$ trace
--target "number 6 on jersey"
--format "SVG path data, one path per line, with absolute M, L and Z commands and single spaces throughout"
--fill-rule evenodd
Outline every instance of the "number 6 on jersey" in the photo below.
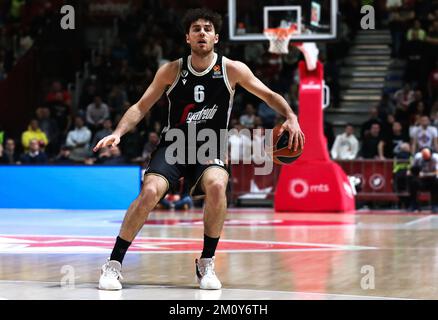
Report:
M 204 100 L 205 99 L 204 86 L 200 85 L 198 85 L 194 87 L 194 98 L 195 102 L 200 103 L 202 103 Z

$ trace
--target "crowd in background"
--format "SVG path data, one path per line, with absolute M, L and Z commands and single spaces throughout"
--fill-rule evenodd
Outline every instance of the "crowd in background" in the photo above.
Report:
M 359 132 L 354 132 L 352 125 L 347 125 L 343 134 L 337 136 L 334 142 L 330 147 L 332 157 L 336 159 L 392 159 L 408 151 L 413 155 L 425 147 L 438 153 L 438 15 L 438 3 L 433 1 L 411 0 L 387 0 L 387 19 L 392 39 L 392 57 L 406 62 L 403 79 L 403 86 L 395 92 L 383 92 L 380 102 L 374 106 L 370 106 L 369 117 L 362 125 Z
M 84 82 L 76 109 L 72 103 L 72 93 L 67 90 L 65 79 L 52 79 L 50 86 L 44 94 L 43 103 L 36 107 L 33 118 L 20 137 L 11 137 L 0 128 L 0 158 L 2 163 L 17 164 L 47 163 L 74 164 L 133 164 L 146 165 L 155 147 L 159 142 L 161 129 L 167 118 L 167 99 L 161 98 L 137 127 L 124 136 L 119 147 L 110 149 L 104 148 L 97 153 L 92 152 L 92 147 L 104 136 L 111 133 L 126 110 L 139 99 L 151 82 L 158 67 L 164 63 L 189 54 L 182 28 L 169 26 L 179 26 L 184 11 L 177 8 L 163 10 L 161 1 L 144 1 L 142 5 L 133 12 L 118 19 L 118 36 L 111 45 L 103 48 L 89 56 L 90 65 L 89 76 Z M 437 60 L 438 26 L 438 8 L 432 1 L 410 0 L 387 0 L 386 9 L 380 12 L 377 25 L 387 24 L 392 33 L 392 57 L 406 61 L 404 86 L 394 93 L 384 93 L 380 102 L 370 108 L 370 117 L 362 126 L 360 132 L 354 132 L 353 126 L 347 125 L 345 133 L 334 138 L 333 134 L 326 130 L 332 157 L 336 159 L 387 159 L 395 157 L 401 152 L 408 150 L 411 155 L 425 146 L 438 151 L 437 127 L 438 123 L 438 64 Z M 233 59 L 244 61 L 262 81 L 272 89 L 284 96 L 294 111 L 298 111 L 298 82 L 297 67 L 302 54 L 292 46 L 288 55 L 283 56 L 267 53 L 267 43 L 231 43 L 224 34 L 216 50 Z M 7 43 L 6 30 L 15 30 L 10 26 L 24 25 L 24 38 L 29 37 L 28 45 L 44 28 L 44 22 L 52 15 L 50 1 L 12 1 L 1 1 L 3 6 L 8 2 L 10 6 L 0 17 L 0 37 L 0 72 L 12 68 L 14 58 L 4 59 L 11 45 Z M 238 129 L 272 128 L 283 119 L 262 101 L 237 87 L 230 127 Z M 340 61 L 347 55 L 349 45 L 359 27 L 358 20 L 350 15 L 343 15 L 341 33 L 338 43 L 320 44 L 320 59 L 325 65 L 327 81 L 334 91 L 333 106 L 338 104 L 338 78 Z M 359 10 L 360 1 L 340 1 L 341 10 Z M 244 136 L 231 137 L 230 142 L 244 146 L 247 142 Z

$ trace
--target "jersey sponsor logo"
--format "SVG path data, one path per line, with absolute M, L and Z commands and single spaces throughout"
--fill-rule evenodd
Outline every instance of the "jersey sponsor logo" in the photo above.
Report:
M 185 106 L 181 117 L 179 123 L 182 124 L 185 122 L 190 111 L 191 110 L 197 106 L 194 104 L 189 104 Z
M 192 122 L 198 123 L 202 123 L 207 121 L 213 119 L 218 109 L 218 105 L 215 105 L 211 108 L 206 108 L 206 106 L 199 111 L 195 112 L 189 112 L 186 119 L 186 123 L 194 123 Z
M 181 76 L 184 78 L 186 78 L 188 75 L 188 71 L 186 70 L 182 70 L 181 72 Z
M 187 81 L 187 79 L 182 79 L 183 85 L 185 85 Z
M 213 74 L 212 78 L 223 78 L 223 75 L 221 70 L 221 66 L 219 65 L 215 65 L 213 68 Z

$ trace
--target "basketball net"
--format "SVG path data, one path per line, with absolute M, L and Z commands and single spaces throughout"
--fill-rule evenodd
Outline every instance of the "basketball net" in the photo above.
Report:
M 292 24 L 288 27 L 270 28 L 264 29 L 264 34 L 270 42 L 269 52 L 280 55 L 289 53 L 289 43 L 292 36 L 299 33 L 296 24 Z M 316 69 L 318 57 L 319 50 L 314 42 L 296 42 L 298 43 L 291 43 L 296 47 L 303 53 L 306 63 L 307 69 L 311 71 Z

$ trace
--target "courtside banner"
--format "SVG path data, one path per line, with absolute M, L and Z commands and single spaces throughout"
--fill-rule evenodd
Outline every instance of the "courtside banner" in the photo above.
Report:
M 140 190 L 141 178 L 141 169 L 136 166 L 0 166 L 0 208 L 60 209 L 82 209 L 115 210 L 127 209 L 131 201 L 135 199 Z

